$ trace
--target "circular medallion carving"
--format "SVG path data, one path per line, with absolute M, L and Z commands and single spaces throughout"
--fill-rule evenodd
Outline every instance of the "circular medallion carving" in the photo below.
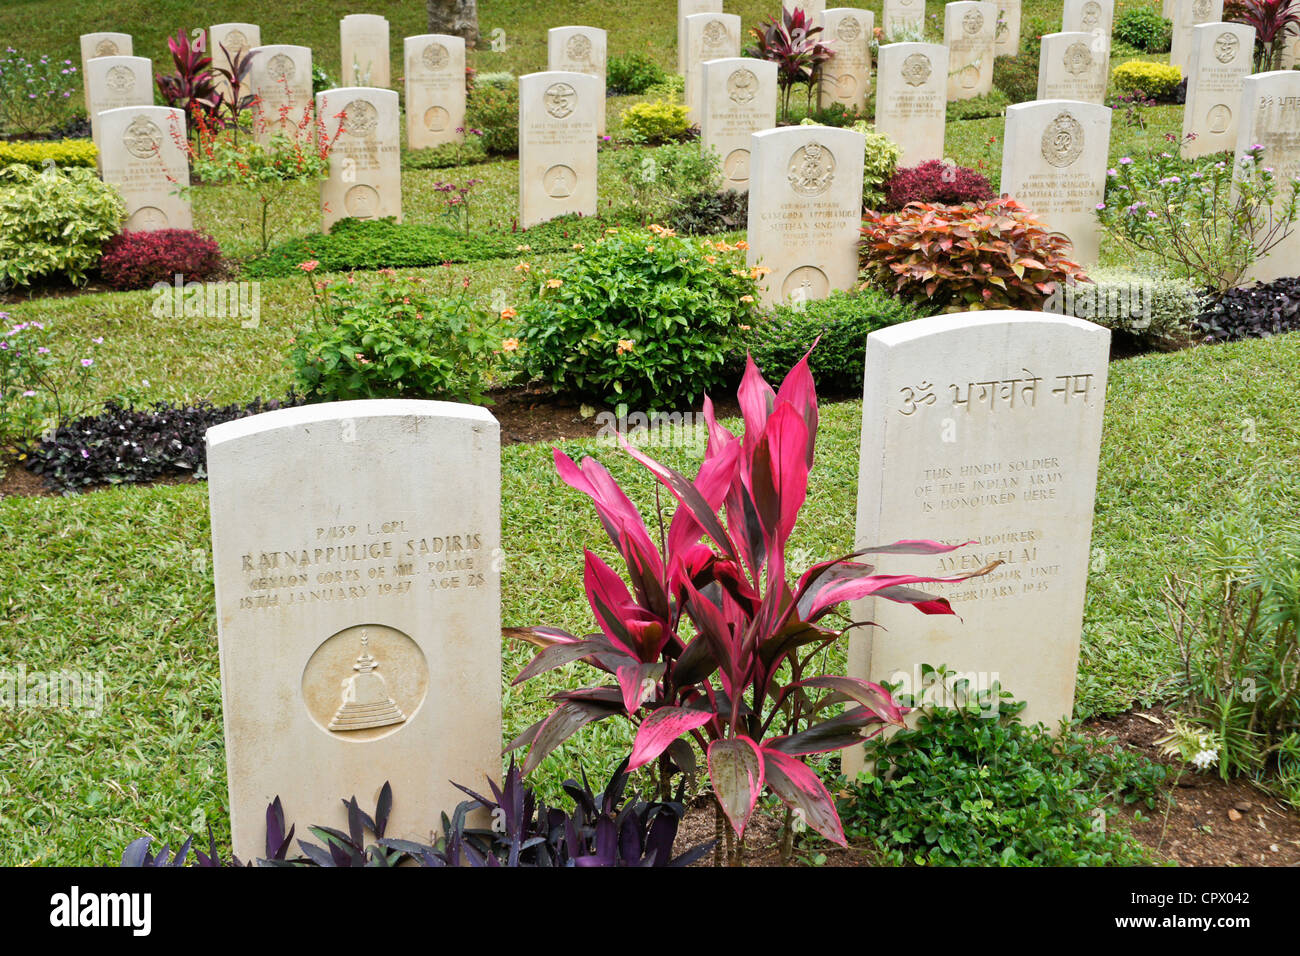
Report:
M 1232 113 L 1229 107 L 1223 104 L 1216 104 L 1210 108 L 1207 114 L 1207 123 L 1211 133 L 1220 134 L 1227 131 L 1231 123 Z
M 752 101 L 757 94 L 759 81 L 755 73 L 750 70 L 741 68 L 732 72 L 727 81 L 727 90 L 730 99 L 738 104 L 746 104 Z
M 830 151 L 819 143 L 811 142 L 796 150 L 789 161 L 787 179 L 791 187 L 797 194 L 808 197 L 821 195 L 828 190 L 834 180 L 835 160 Z
M 727 40 L 727 30 L 725 24 L 719 20 L 713 20 L 704 26 L 702 33 L 702 44 L 707 49 L 715 49 L 722 46 Z
M 122 65 L 117 65 L 108 70 L 106 77 L 106 86 L 113 93 L 122 94 L 129 93 L 135 86 L 135 75 L 130 68 Z
M 1088 29 L 1094 28 L 1100 25 L 1102 14 L 1102 10 L 1101 5 L 1094 0 L 1090 0 L 1084 5 L 1081 17 L 1082 25 Z
M 576 92 L 572 85 L 563 82 L 553 84 L 545 90 L 544 101 L 548 113 L 553 117 L 562 119 L 570 116 L 576 105 Z
M 267 64 L 267 74 L 274 81 L 278 83 L 287 83 L 292 81 L 296 72 L 296 67 L 291 57 L 286 54 L 281 53 L 273 56 Z
M 850 16 L 846 16 L 840 20 L 836 30 L 836 36 L 841 40 L 845 42 L 852 42 L 858 39 L 862 34 L 862 26 L 860 21 L 856 17 Z
M 1041 152 L 1044 159 L 1051 165 L 1058 168 L 1068 167 L 1076 161 L 1082 153 L 1084 146 L 1084 131 L 1082 125 L 1072 114 L 1067 111 L 1059 114 L 1048 125 L 1042 137 Z
M 723 164 L 724 175 L 729 180 L 735 182 L 748 182 L 750 174 L 750 150 L 740 148 L 731 151 L 724 159 Z
M 442 132 L 448 128 L 450 121 L 450 112 L 440 106 L 434 106 L 425 111 L 424 118 L 424 123 L 427 130 L 434 132 Z
M 232 30 L 227 33 L 223 44 L 232 56 L 241 52 L 248 47 L 248 38 L 241 30 Z
M 852 74 L 843 74 L 835 78 L 831 78 L 834 83 L 835 95 L 837 99 L 850 100 L 856 97 L 859 85 L 859 81 L 857 77 Z
M 380 208 L 380 195 L 374 187 L 366 184 L 358 184 L 351 187 L 344 196 L 344 208 L 350 217 L 358 219 L 368 219 L 375 218 Z
M 904 59 L 901 70 L 902 77 L 909 86 L 916 87 L 923 85 L 932 74 L 932 66 L 930 58 L 924 54 L 914 53 Z
M 1211 0 L 1194 0 L 1192 7 L 1193 18 L 1198 21 L 1205 21 L 1210 18 L 1212 9 L 1212 4 Z
M 138 209 L 129 217 L 125 227 L 125 231 L 155 231 L 169 228 L 169 221 L 167 216 L 161 209 L 151 206 L 145 206 Z
M 363 742 L 378 739 L 399 731 L 416 715 L 428 691 L 428 670 L 425 656 L 417 644 L 403 632 L 383 625 L 369 624 L 342 629 L 321 644 L 308 661 L 301 678 L 302 700 L 311 718 L 323 731 L 344 741 Z
M 974 64 L 968 64 L 959 71 L 959 78 L 960 84 L 963 89 L 974 89 L 979 85 L 980 75 L 980 68 Z
M 590 38 L 584 34 L 574 34 L 568 40 L 565 45 L 566 56 L 571 60 L 578 61 L 589 61 L 592 53 L 592 44 Z
M 114 56 L 119 55 L 119 48 L 115 41 L 106 38 L 100 40 L 95 47 L 93 57 Z
M 421 61 L 425 67 L 432 71 L 442 70 L 448 63 L 450 59 L 450 53 L 446 46 L 437 42 L 426 45 L 421 54 Z
M 343 131 L 349 135 L 359 138 L 365 138 L 371 136 L 375 131 L 378 121 L 378 112 L 375 106 L 367 100 L 357 99 L 348 103 L 344 110 Z
M 802 265 L 790 271 L 782 285 L 782 298 L 788 302 L 798 302 L 824 298 L 829 294 L 830 284 L 826 274 L 818 267 L 811 265 Z
M 972 10 L 963 15 L 962 26 L 965 33 L 969 36 L 973 36 L 979 33 L 984 27 L 984 16 L 982 12 L 978 10 Z
M 138 116 L 132 120 L 124 132 L 122 139 L 124 146 L 130 154 L 138 158 L 150 158 L 158 154 L 163 140 L 163 134 L 160 128 L 146 116 Z
M 1088 44 L 1081 42 L 1076 42 L 1069 45 L 1064 54 L 1064 66 L 1067 72 L 1074 76 L 1086 73 L 1092 69 L 1094 60 L 1092 52 Z
M 572 196 L 576 188 L 578 177 L 576 171 L 567 165 L 556 165 L 547 169 L 543 175 L 543 186 L 548 196 L 557 199 L 563 199 Z

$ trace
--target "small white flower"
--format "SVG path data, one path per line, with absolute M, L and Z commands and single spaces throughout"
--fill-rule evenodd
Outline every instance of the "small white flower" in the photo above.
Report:
M 1213 765 L 1217 762 L 1218 756 L 1217 750 L 1213 749 L 1205 749 L 1198 752 L 1192 757 L 1191 762 L 1199 769 L 1205 769 Z

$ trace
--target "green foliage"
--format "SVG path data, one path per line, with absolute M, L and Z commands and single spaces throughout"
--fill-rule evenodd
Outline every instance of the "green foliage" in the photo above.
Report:
M 961 121 L 1003 116 L 1007 107 L 1012 101 L 1005 92 L 995 86 L 990 94 L 967 99 L 949 101 L 947 105 L 947 122 L 952 123 Z
M 318 61 L 313 58 L 312 69 L 312 88 L 313 96 L 319 93 L 339 86 L 325 69 L 319 65 Z
M 743 372 L 746 353 L 752 355 L 756 364 L 766 373 L 793 367 L 817 340 L 818 344 L 808 363 L 820 393 L 860 394 L 862 390 L 866 337 L 872 331 L 921 317 L 915 306 L 875 288 L 852 292 L 835 291 L 825 299 L 813 300 L 793 306 L 779 305 L 772 315 L 761 318 L 737 337 L 728 365 L 736 376 Z
M 609 92 L 616 95 L 623 94 L 640 95 L 652 86 L 665 80 L 667 73 L 653 58 L 641 53 L 626 54 L 609 57 L 607 63 L 606 84 Z
M 1055 291 L 1043 307 L 1045 311 L 1082 318 L 1121 332 L 1130 333 L 1148 342 L 1178 344 L 1189 341 L 1194 319 L 1200 314 L 1203 300 L 1197 284 L 1186 278 L 1176 278 L 1155 272 L 1141 272 L 1120 268 L 1109 269 L 1091 268 L 1088 274 L 1091 283 L 1081 283 Z
M 475 87 L 467 102 L 466 126 L 482 130 L 482 146 L 487 153 L 493 155 L 510 155 L 518 152 L 519 92 L 517 80 L 512 77 L 500 83 L 486 82 L 481 74 L 477 79 Z
M 688 131 L 687 106 L 661 99 L 653 101 L 636 103 L 624 110 L 621 116 L 622 126 L 641 142 L 652 144 L 668 142 L 682 138 Z
M 10 313 L 0 311 L 0 440 L 28 441 L 49 429 L 55 429 L 88 409 L 93 403 L 89 398 L 91 379 L 95 370 L 95 361 L 87 354 L 91 348 L 71 356 L 54 341 L 43 323 L 36 321 L 9 324 Z M 102 344 L 101 336 L 90 345 Z
M 949 673 L 941 675 L 951 688 L 945 707 L 925 704 L 916 727 L 866 744 L 866 755 L 875 770 L 862 772 L 839 807 L 849 838 L 872 843 L 894 865 L 1001 866 L 1143 865 L 1152 862 L 1144 849 L 1125 832 L 1107 827 L 1120 801 L 1156 807 L 1166 774 L 1165 767 L 1117 749 L 1113 741 L 1095 742 L 1072 730 L 1055 739 L 1041 724 L 1028 728 L 1018 719 L 1025 706 L 998 688 L 973 692 Z
M 828 106 L 815 108 L 807 118 L 820 125 L 844 128 L 854 127 L 858 123 L 869 122 L 869 117 L 855 109 L 841 102 L 832 102 Z
M 491 359 L 500 342 L 494 318 L 478 309 L 461 290 L 434 291 L 424 279 L 399 279 L 390 272 L 371 285 L 313 282 L 309 270 L 304 268 L 313 289 L 314 321 L 298 335 L 290 352 L 295 388 L 310 397 L 334 400 L 393 397 L 440 398 L 478 403 L 482 398 Z
M 1027 52 L 1015 57 L 999 57 L 995 59 L 993 78 L 994 87 L 1002 92 L 1011 104 L 1031 101 L 1037 98 L 1039 60 L 1038 51 L 1031 53 Z
M 1021 21 L 1021 43 L 1019 55 L 1014 59 L 1038 64 L 1041 50 L 1041 39 L 1043 35 L 1056 32 L 1062 27 L 1059 11 L 1057 15 L 1049 18 L 1041 16 L 1024 14 Z M 997 64 L 995 61 L 995 85 L 999 85 L 997 81 Z M 998 57 L 998 62 L 1009 58 Z
M 631 190 L 633 206 L 652 222 L 668 218 L 682 203 L 686 197 L 703 192 L 715 192 L 721 183 L 720 160 L 715 150 L 703 150 L 698 140 L 681 143 L 671 143 L 656 149 L 641 147 L 627 147 L 611 151 L 607 155 L 619 178 Z
M 650 230 L 619 230 L 566 260 L 547 280 L 538 282 L 530 300 L 519 309 L 527 370 L 560 390 L 642 408 L 659 407 L 693 399 L 722 382 L 727 342 L 738 326 L 752 321 L 756 288 L 754 273 L 745 270 L 737 246 L 679 237 L 658 226 Z
M 78 86 L 79 70 L 69 58 L 61 60 L 45 55 L 31 60 L 10 46 L 0 57 L 0 133 L 36 133 L 58 129 L 71 119 L 76 109 L 74 95 Z
M 12 164 L 22 164 L 43 169 L 50 162 L 59 167 L 84 167 L 94 169 L 97 164 L 97 149 L 91 140 L 66 139 L 61 141 L 0 141 L 0 167 Z
M 1158 53 L 1169 52 L 1172 38 L 1172 23 L 1163 17 L 1156 8 L 1149 6 L 1140 6 L 1127 9 L 1115 19 L 1112 31 L 1113 39 L 1134 49 L 1149 53 Z
M 1116 91 L 1123 93 L 1132 93 L 1140 90 L 1149 97 L 1158 101 L 1167 101 L 1173 98 L 1182 79 L 1182 72 L 1177 66 L 1140 60 L 1131 60 L 1117 65 L 1112 69 L 1111 80 Z
M 684 95 L 684 77 L 674 72 L 666 75 L 664 79 L 646 88 L 644 95 L 654 100 L 665 100 L 671 102 L 682 102 Z
M 707 190 L 684 195 L 670 215 L 669 223 L 672 228 L 681 233 L 693 235 L 710 235 L 723 232 L 742 231 L 747 228 L 748 210 L 748 193 L 735 190 L 720 191 Z
M 1223 778 L 1242 773 L 1256 775 L 1270 767 L 1300 783 L 1300 520 L 1294 518 L 1266 525 L 1247 510 L 1208 525 L 1193 551 L 1200 569 L 1196 575 L 1170 577 L 1166 593 L 1171 635 L 1181 660 L 1185 710 L 1212 738 Z
M 488 156 L 481 136 L 468 134 L 462 143 L 448 143 L 427 149 L 413 150 L 402 149 L 402 168 L 407 169 L 439 169 L 452 168 L 484 162 Z
M 35 278 L 62 275 L 76 283 L 84 281 L 86 274 L 98 261 L 104 244 L 117 233 L 125 211 L 121 197 L 114 188 L 101 182 L 93 170 L 77 167 L 40 171 L 24 165 L 11 165 L 0 170 L 0 280 L 26 286 Z

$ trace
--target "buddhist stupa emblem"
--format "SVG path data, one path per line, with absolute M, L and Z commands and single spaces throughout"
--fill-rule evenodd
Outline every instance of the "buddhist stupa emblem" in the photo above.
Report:
M 360 652 L 352 668 L 357 673 L 342 681 L 342 702 L 329 725 L 329 731 L 343 732 L 388 726 L 403 723 L 406 718 L 394 700 L 389 696 L 385 680 L 378 672 L 379 662 L 369 653 L 369 634 L 362 630 Z

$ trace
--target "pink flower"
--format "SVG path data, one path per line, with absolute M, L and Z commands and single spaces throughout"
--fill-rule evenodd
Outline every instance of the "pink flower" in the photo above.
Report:
M 83 368 L 90 368 L 93 364 L 93 360 L 88 358 L 84 358 L 80 361 Z

